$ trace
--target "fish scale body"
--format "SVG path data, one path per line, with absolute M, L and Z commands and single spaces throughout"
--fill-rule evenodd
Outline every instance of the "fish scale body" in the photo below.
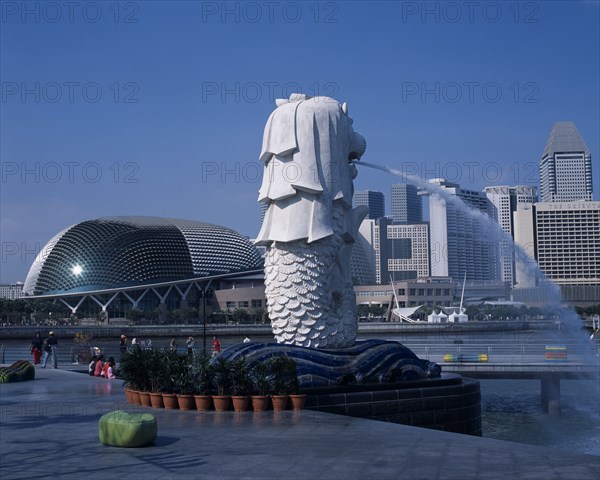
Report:
M 267 299 L 267 308 L 275 338 L 278 343 L 290 343 L 300 346 L 323 347 L 331 348 L 348 346 L 354 343 L 358 329 L 354 293 L 350 279 L 341 285 L 334 285 L 332 272 L 340 262 L 340 252 L 344 243 L 339 233 L 315 242 L 298 241 L 287 243 L 275 242 L 268 247 L 265 259 L 265 292 Z M 303 260 L 311 257 L 311 261 Z

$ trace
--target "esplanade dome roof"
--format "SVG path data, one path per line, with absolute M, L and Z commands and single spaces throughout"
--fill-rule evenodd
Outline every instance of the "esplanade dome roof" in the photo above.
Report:
M 23 290 L 27 295 L 40 295 L 90 291 L 165 282 L 258 269 L 262 267 L 262 259 L 257 249 L 249 240 L 233 230 L 222 226 L 195 221 L 159 217 L 117 216 L 85 221 L 67 228 L 55 235 L 38 255 L 28 273 Z

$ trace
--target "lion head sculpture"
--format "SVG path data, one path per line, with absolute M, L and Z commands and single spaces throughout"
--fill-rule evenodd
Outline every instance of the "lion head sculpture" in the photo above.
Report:
M 346 210 L 351 210 L 353 190 L 352 181 L 356 175 L 356 168 L 351 161 L 360 159 L 366 148 L 366 140 L 352 128 L 353 121 L 348 115 L 348 106 L 328 97 L 310 97 L 294 93 L 289 100 L 277 100 L 277 107 L 270 116 L 265 127 L 260 160 L 265 164 L 263 180 L 258 201 L 270 204 L 256 243 L 265 245 L 273 241 L 289 242 L 302 239 L 312 242 L 333 234 L 331 218 L 333 204 L 338 203 Z M 345 233 L 353 237 L 354 224 L 349 220 Z

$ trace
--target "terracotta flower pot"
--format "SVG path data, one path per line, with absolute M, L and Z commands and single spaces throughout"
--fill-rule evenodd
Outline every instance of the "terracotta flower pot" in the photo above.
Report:
M 131 403 L 140 405 L 141 404 L 140 399 L 139 391 L 132 390 L 131 389 L 130 394 Z
M 245 411 L 249 410 L 250 404 L 250 397 L 248 396 L 231 396 L 232 399 L 234 411 L 239 412 Z
M 153 408 L 164 408 L 163 398 L 161 393 L 150 392 L 150 398 L 151 404 Z
M 304 407 L 306 400 L 307 395 L 305 394 L 292 394 L 290 395 L 289 395 L 292 405 L 293 410 L 302 410 Z
M 129 403 L 132 403 L 131 396 L 131 389 L 128 387 L 127 387 L 124 389 L 126 401 Z
M 270 405 L 270 396 L 254 395 L 251 398 L 252 402 L 252 406 L 254 411 L 259 412 L 268 410 L 268 409 Z
M 214 406 L 216 411 L 221 412 L 229 410 L 229 409 L 231 405 L 231 397 L 227 396 L 213 395 L 212 397 Z
M 140 391 L 139 394 L 140 404 L 143 406 L 147 407 L 151 407 L 151 403 L 150 396 L 149 392 L 144 392 Z
M 175 394 L 169 394 L 163 393 L 162 396 L 165 409 L 176 409 L 178 408 L 178 404 L 177 397 Z
M 181 394 L 177 396 L 179 408 L 181 410 L 192 410 L 195 408 L 195 404 L 193 395 L 189 394 Z
M 287 407 L 288 399 L 288 395 L 274 395 L 270 398 L 272 398 L 273 409 L 274 411 L 278 411 L 285 410 Z
M 209 395 L 194 395 L 195 405 L 196 403 L 196 409 L 199 411 L 207 411 L 211 409 L 212 407 L 212 397 Z

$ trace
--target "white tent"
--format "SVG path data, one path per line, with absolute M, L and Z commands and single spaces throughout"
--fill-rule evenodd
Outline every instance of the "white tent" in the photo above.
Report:
M 444 311 L 440 311 L 436 313 L 435 309 L 427 318 L 428 323 L 446 323 L 448 319 L 448 317 L 442 312 Z
M 464 313 L 464 309 L 460 309 L 460 312 L 455 311 L 448 316 L 448 322 L 453 323 L 463 323 L 468 322 L 468 317 L 469 316 Z

